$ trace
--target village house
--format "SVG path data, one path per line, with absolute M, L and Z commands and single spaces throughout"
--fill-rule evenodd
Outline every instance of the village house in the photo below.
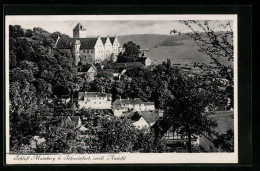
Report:
M 213 113 L 215 114 L 210 114 L 206 117 L 213 118 L 214 118 L 217 123 L 217 127 L 213 130 L 220 134 L 225 133 L 227 133 L 228 130 L 233 130 L 234 128 L 234 115 L 233 111 L 228 110 L 226 111 L 217 111 Z M 193 135 L 191 138 L 191 142 L 194 146 L 195 145 L 199 146 L 207 151 L 209 151 L 213 149 L 214 148 L 213 139 L 215 138 L 217 138 L 212 135 L 208 135 L 207 133 L 203 133 L 202 135 L 196 136 Z M 173 127 L 171 127 L 164 136 L 166 138 L 167 142 L 167 144 L 172 144 L 177 142 L 181 142 L 185 144 L 187 142 L 188 138 L 187 136 L 182 136 L 179 132 L 178 130 L 173 129 Z
M 152 62 L 150 58 L 145 55 L 147 54 L 143 53 L 138 57 L 136 62 L 140 62 L 144 64 L 146 66 L 150 66 Z
M 70 102 L 70 96 L 68 95 L 61 95 L 61 99 L 60 97 L 61 103 L 66 104 Z
M 97 75 L 97 70 L 93 64 L 88 64 L 82 65 L 80 64 L 77 68 L 77 73 L 78 75 L 82 74 L 86 74 L 88 77 L 89 81 L 93 81 L 94 80 L 96 75 Z
M 87 31 L 80 22 L 79 22 L 73 30 L 73 38 L 62 38 L 58 37 L 54 47 L 58 49 L 70 49 L 72 50 L 75 57 L 74 62 L 75 66 L 77 66 L 79 62 L 88 63 L 90 64 L 104 62 L 114 62 L 117 60 L 117 56 L 122 50 L 122 49 L 119 42 L 117 38 L 117 36 L 113 37 L 102 37 L 98 36 L 95 38 L 87 37 Z
M 217 127 L 213 130 L 220 134 L 225 133 L 230 130 L 234 130 L 234 111 L 230 110 L 227 110 L 223 111 L 217 111 L 213 113 L 208 115 L 207 117 L 212 118 L 217 122 Z M 203 148 L 206 150 L 210 150 L 214 148 L 213 139 L 216 138 L 214 135 L 209 135 L 205 133 L 198 137 L 198 144 Z
M 74 128 L 80 128 L 82 124 L 82 122 L 80 116 L 69 116 L 67 119 L 67 121 L 71 122 L 72 124 L 73 122 Z
M 140 119 L 134 119 L 137 121 L 132 124 L 136 127 L 136 128 L 140 130 L 143 129 L 147 129 L 153 126 L 159 119 L 163 115 L 162 111 L 158 110 L 151 110 L 149 111 L 142 111 L 138 112 L 140 117 L 138 118 Z
M 77 98 L 79 108 L 81 109 L 82 108 L 101 109 L 111 109 L 112 97 L 112 96 L 113 95 L 104 93 L 96 92 L 78 92 L 78 100 Z
M 148 57 L 141 57 L 137 59 L 137 62 L 141 62 L 142 63 L 146 66 L 150 66 L 151 64 L 151 59 Z
M 115 116 L 119 117 L 123 115 L 123 113 L 130 111 L 144 111 L 155 110 L 154 103 L 155 102 L 144 102 L 139 98 L 130 99 L 130 98 L 125 99 L 121 99 L 121 96 L 120 98 L 115 100 L 112 107 L 114 113 L 114 117 Z

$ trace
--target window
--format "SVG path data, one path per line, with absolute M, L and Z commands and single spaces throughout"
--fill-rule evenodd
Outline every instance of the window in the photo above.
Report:
M 96 102 L 93 103 L 96 104 Z
M 93 53 L 93 50 L 90 52 Z
M 101 102 L 98 103 L 101 104 Z

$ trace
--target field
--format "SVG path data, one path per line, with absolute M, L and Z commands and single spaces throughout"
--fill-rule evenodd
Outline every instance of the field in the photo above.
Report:
M 146 52 L 145 52 L 147 56 L 149 56 L 154 64 L 160 64 L 167 59 L 171 59 L 172 64 L 189 65 L 193 65 L 194 62 L 205 63 L 210 63 L 210 58 L 206 55 L 199 52 L 198 51 L 198 46 L 190 39 L 186 36 L 182 36 L 174 35 L 176 36 L 166 35 L 153 35 L 145 34 L 143 35 L 131 35 L 119 36 L 118 38 L 121 45 L 123 45 L 123 43 L 127 43 L 128 41 L 132 41 L 137 44 L 141 46 L 141 48 L 148 48 L 151 50 Z M 226 64 L 231 64 L 231 62 L 229 62 L 225 61 Z

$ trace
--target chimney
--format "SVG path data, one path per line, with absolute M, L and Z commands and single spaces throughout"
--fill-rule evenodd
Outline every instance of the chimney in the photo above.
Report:
M 119 96 L 119 100 L 121 101 L 121 96 Z

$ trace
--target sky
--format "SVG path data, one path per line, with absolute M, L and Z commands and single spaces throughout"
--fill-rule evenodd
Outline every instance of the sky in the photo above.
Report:
M 80 22 L 87 30 L 87 36 L 91 37 L 100 35 L 101 36 L 127 35 L 132 34 L 160 34 L 169 35 L 171 30 L 175 29 L 182 32 L 187 32 L 190 30 L 183 24 L 182 24 L 177 20 L 153 20 L 152 18 L 147 20 L 119 20 L 104 20 L 101 19 L 97 20 L 89 20 L 82 18 L 83 19 L 71 20 L 66 20 L 66 18 L 61 20 L 52 20 L 48 21 L 44 20 L 16 20 L 12 19 L 8 24 L 15 25 L 20 25 L 26 29 L 32 29 L 35 27 L 40 27 L 49 32 L 53 32 L 58 31 L 62 33 L 66 34 L 72 37 L 73 32 L 72 31 L 75 26 Z M 224 20 L 219 20 L 217 21 L 215 20 L 210 22 L 215 30 L 215 31 L 219 31 L 218 24 L 225 22 Z

